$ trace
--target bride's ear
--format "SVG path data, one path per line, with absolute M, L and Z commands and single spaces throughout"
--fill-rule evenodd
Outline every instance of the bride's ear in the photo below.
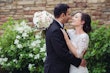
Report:
M 82 21 L 81 24 L 84 25 L 85 23 L 85 21 Z

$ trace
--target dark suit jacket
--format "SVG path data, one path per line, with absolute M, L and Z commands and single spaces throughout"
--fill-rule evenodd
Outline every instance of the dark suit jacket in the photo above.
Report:
M 59 23 L 55 20 L 53 22 L 47 30 L 46 33 L 46 47 L 47 55 L 46 60 L 44 66 L 44 73 L 69 73 L 69 68 L 71 63 L 72 64 L 77 67 L 80 65 L 81 61 L 82 60 L 75 57 L 75 56 L 70 53 L 65 41 L 62 31 L 59 29 L 62 28 Z

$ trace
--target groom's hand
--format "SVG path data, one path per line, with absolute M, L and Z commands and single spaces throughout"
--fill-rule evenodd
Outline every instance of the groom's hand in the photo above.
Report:
M 87 63 L 85 59 L 82 59 L 80 66 L 86 67 Z

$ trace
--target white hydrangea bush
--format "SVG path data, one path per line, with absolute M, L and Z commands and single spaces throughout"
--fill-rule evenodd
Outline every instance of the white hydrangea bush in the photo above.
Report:
M 12 20 L 9 21 L 4 25 L 3 30 L 4 28 L 4 32 L 0 37 L 0 63 L 1 67 L 10 72 L 15 72 L 13 71 L 17 70 L 21 72 L 26 69 L 31 73 L 37 72 L 39 73 L 42 71 L 40 70 L 43 66 L 43 62 L 45 59 L 46 54 L 45 51 L 46 46 L 45 44 L 45 40 L 46 39 L 42 38 L 41 31 L 38 30 L 38 31 L 39 32 L 35 33 L 37 30 L 28 25 L 27 24 L 24 20 L 19 22 Z

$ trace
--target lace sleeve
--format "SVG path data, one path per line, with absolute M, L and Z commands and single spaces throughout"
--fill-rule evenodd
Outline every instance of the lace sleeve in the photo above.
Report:
M 79 57 L 83 57 L 84 52 L 83 54 L 83 52 L 87 50 L 89 41 L 89 37 L 86 33 L 86 36 L 85 34 L 81 36 L 77 45 L 77 52 Z

